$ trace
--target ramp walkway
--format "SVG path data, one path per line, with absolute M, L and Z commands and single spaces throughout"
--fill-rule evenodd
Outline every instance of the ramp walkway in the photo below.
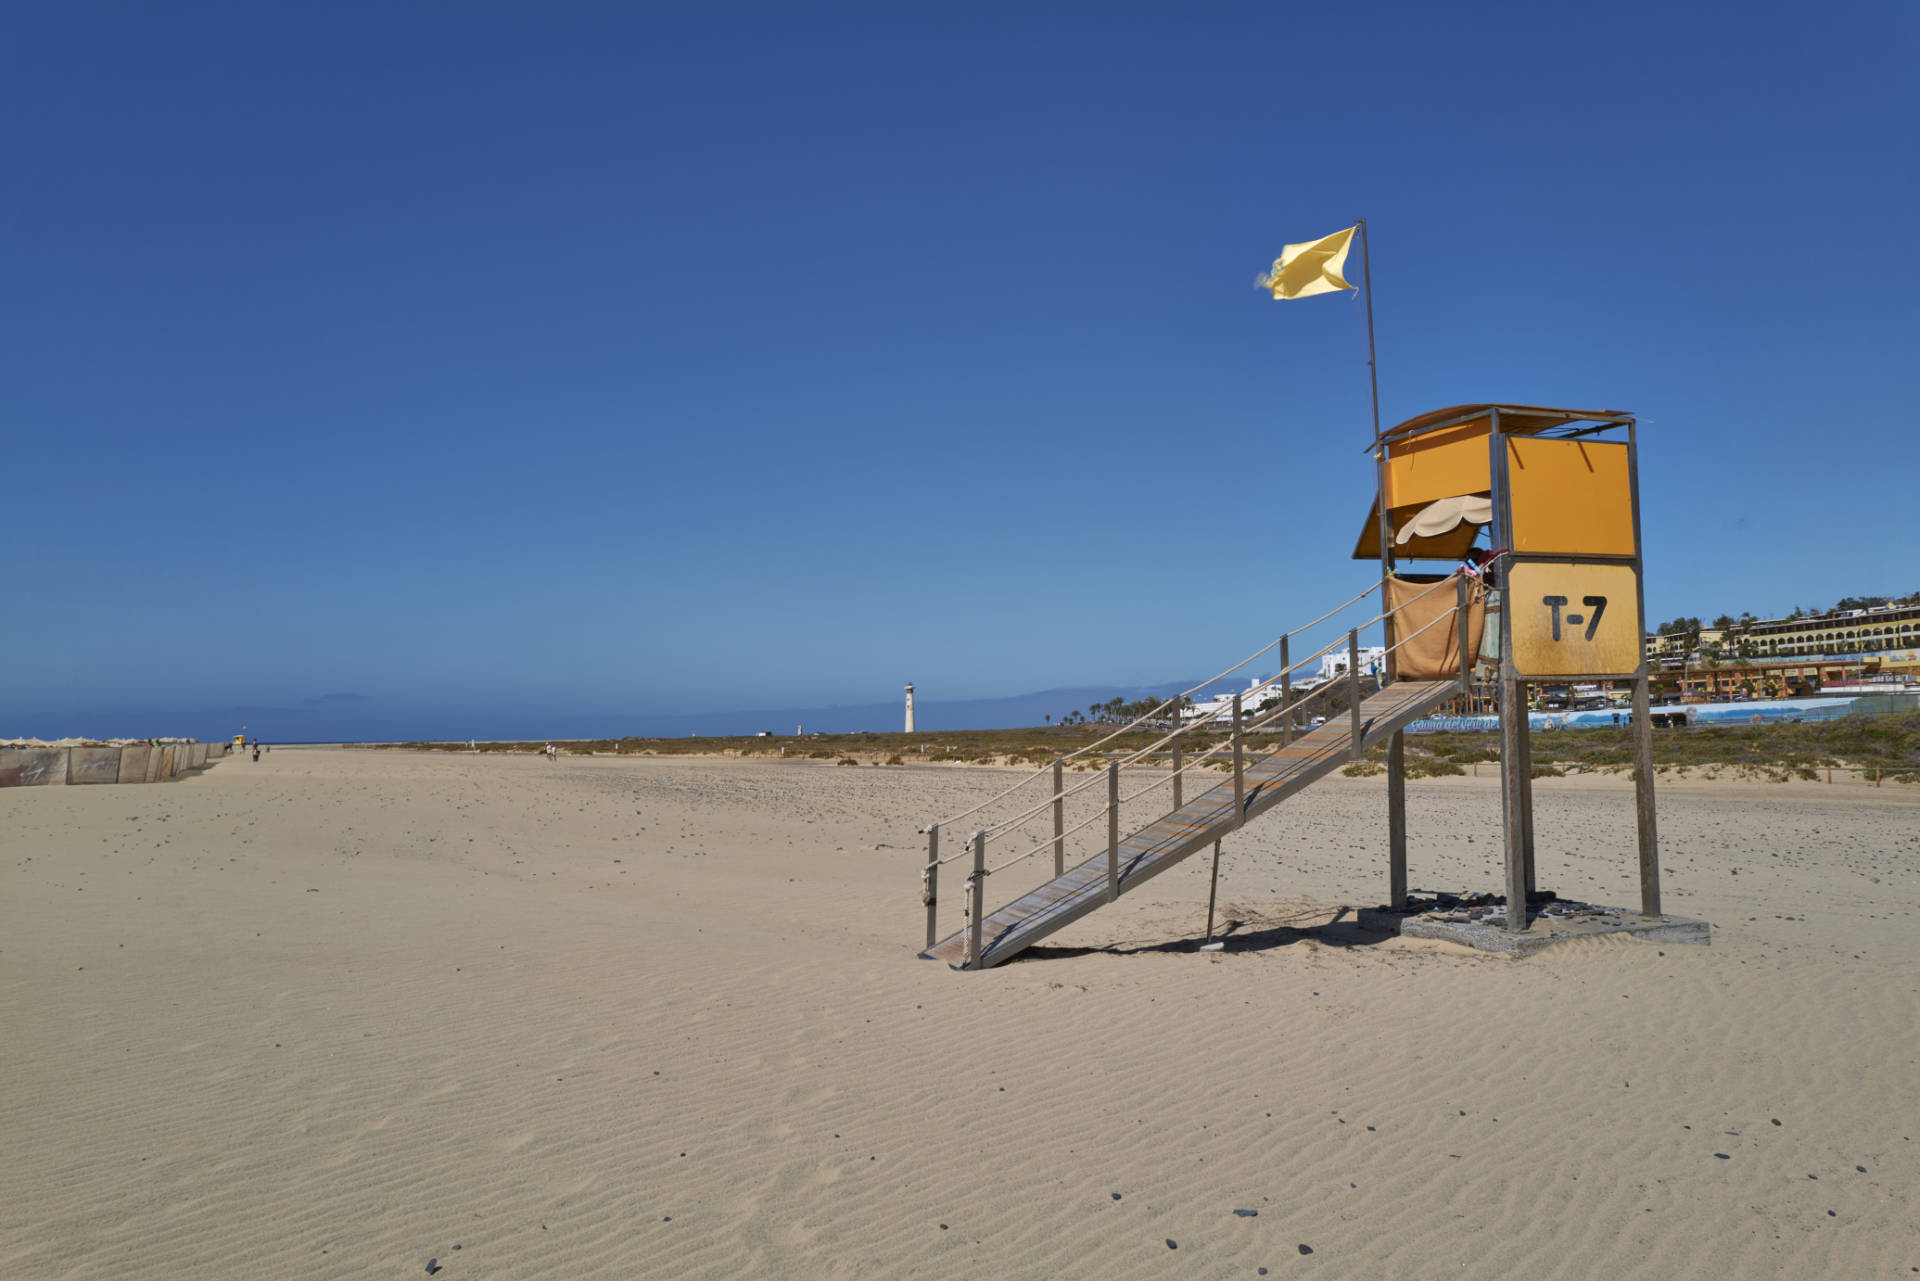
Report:
M 1289 633 L 1278 641 L 1283 667 L 1279 675 L 1234 696 L 1230 737 L 1182 767 L 1179 739 L 1207 727 L 1178 724 L 1180 696 L 1081 752 L 1086 753 L 1171 709 L 1175 728 L 1158 742 L 1106 765 L 1107 804 L 1071 830 L 1064 826 L 1065 801 L 1099 783 L 1098 775 L 1069 789 L 1063 784 L 1062 761 L 1053 762 L 1051 791 L 1041 801 L 995 826 L 973 830 L 962 850 L 940 857 L 939 834 L 950 821 L 928 825 L 929 859 L 922 876 L 928 943 L 921 955 L 961 969 L 983 969 L 1002 963 L 1214 843 L 1461 694 L 1462 678 L 1402 680 L 1365 692 L 1357 628 L 1298 664 L 1285 658 Z M 1164 747 L 1172 747 L 1174 776 L 1157 777 L 1135 797 L 1172 783 L 1173 807 L 1121 838 L 1121 769 Z M 988 875 L 1050 850 L 1055 864 L 1053 878 L 988 914 L 983 907 Z M 962 927 L 940 938 L 936 931 L 939 867 L 971 856 Z M 1389 653 L 1432 627 L 1464 621 L 1468 600 L 1467 583 L 1456 576 L 1433 585 L 1423 597 L 1444 589 L 1452 599 L 1438 598 L 1408 622 L 1425 623 L 1386 647 Z M 988 838 L 1017 830 L 1052 809 L 1054 836 L 994 867 L 985 864 Z M 1340 646 L 1349 650 L 1345 678 L 1320 684 L 1298 700 L 1291 698 L 1291 671 Z M 1183 803 L 1180 776 L 1218 756 L 1223 766 L 1230 746 L 1232 776 Z M 1107 831 L 1103 850 L 1069 868 L 1065 864 L 1065 838 L 1104 819 Z M 1336 689 L 1346 690 L 1350 703 L 1336 718 L 1296 731 L 1299 710 Z M 1241 705 L 1246 694 L 1260 694 L 1277 687 L 1279 705 L 1248 721 Z M 1258 756 L 1248 751 L 1247 733 L 1279 726 L 1281 746 Z M 1464 626 L 1453 669 L 1471 671 Z M 960 819 L 1018 792 L 1017 784 Z M 1390 620 L 1391 610 L 1368 622 Z

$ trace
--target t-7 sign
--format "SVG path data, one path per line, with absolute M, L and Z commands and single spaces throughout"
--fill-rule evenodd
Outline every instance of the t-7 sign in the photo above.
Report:
M 1631 675 L 1640 666 L 1642 641 L 1638 607 L 1638 585 L 1634 567 L 1624 564 L 1528 562 L 1512 563 L 1502 606 L 1511 616 L 1514 667 L 1521 677 Z

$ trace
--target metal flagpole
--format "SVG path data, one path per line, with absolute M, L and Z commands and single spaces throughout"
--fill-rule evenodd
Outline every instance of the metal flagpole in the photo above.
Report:
M 1366 310 L 1369 351 L 1369 366 L 1372 395 L 1372 415 L 1376 441 L 1380 435 L 1380 425 L 1372 300 L 1370 260 L 1368 249 L 1368 237 L 1366 219 L 1356 219 L 1362 243 L 1363 265 L 1366 288 Z
M 1369 244 L 1365 218 L 1356 220 L 1361 236 L 1366 292 L 1366 306 L 1374 439 L 1370 447 L 1376 460 L 1379 555 L 1381 567 L 1381 608 L 1385 662 L 1380 678 L 1382 688 L 1397 677 L 1398 620 L 1393 613 L 1390 588 L 1395 566 L 1388 502 L 1386 448 L 1380 444 L 1380 425 Z M 1397 731 L 1389 738 L 1388 767 L 1389 868 L 1390 902 L 1395 909 L 1404 908 L 1406 900 L 1407 863 L 1404 731 Z M 1360 736 L 1356 728 L 1356 747 Z

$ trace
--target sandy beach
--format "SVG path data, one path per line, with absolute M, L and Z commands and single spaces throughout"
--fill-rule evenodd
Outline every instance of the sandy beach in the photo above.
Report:
M 1062 1277 L 1888 1277 L 1920 1273 L 1920 929 L 1920 787 L 1684 782 L 1659 793 L 1667 908 L 1714 922 L 1711 948 L 1583 941 L 1521 961 L 1362 934 L 1336 917 L 1385 896 L 1383 781 L 1330 779 L 1229 842 L 1220 889 L 1229 950 L 1200 954 L 1208 868 L 1197 858 L 1011 965 L 976 975 L 920 960 L 919 824 L 999 790 L 1001 771 L 702 759 L 561 759 L 282 748 L 175 784 L 0 791 L 0 1135 L 0 1276 L 19 1279 L 315 1277 L 569 1278 Z M 1635 903 L 1632 791 L 1623 777 L 1537 783 L 1542 885 L 1600 902 Z M 1412 883 L 1428 889 L 1498 890 L 1499 793 L 1492 777 L 1411 782 Z

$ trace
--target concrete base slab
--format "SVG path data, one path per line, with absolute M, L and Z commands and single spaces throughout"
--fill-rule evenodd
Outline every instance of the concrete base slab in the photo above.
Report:
M 1529 928 L 1522 933 L 1507 930 L 1505 898 L 1488 895 L 1462 896 L 1440 894 L 1410 899 L 1402 912 L 1385 906 L 1358 909 L 1357 918 L 1361 928 L 1405 937 L 1438 939 L 1489 952 L 1524 957 L 1554 945 L 1578 939 L 1617 935 L 1678 944 L 1710 945 L 1710 925 L 1704 920 L 1664 915 L 1651 919 L 1631 909 L 1583 903 L 1542 894 L 1529 901 Z

